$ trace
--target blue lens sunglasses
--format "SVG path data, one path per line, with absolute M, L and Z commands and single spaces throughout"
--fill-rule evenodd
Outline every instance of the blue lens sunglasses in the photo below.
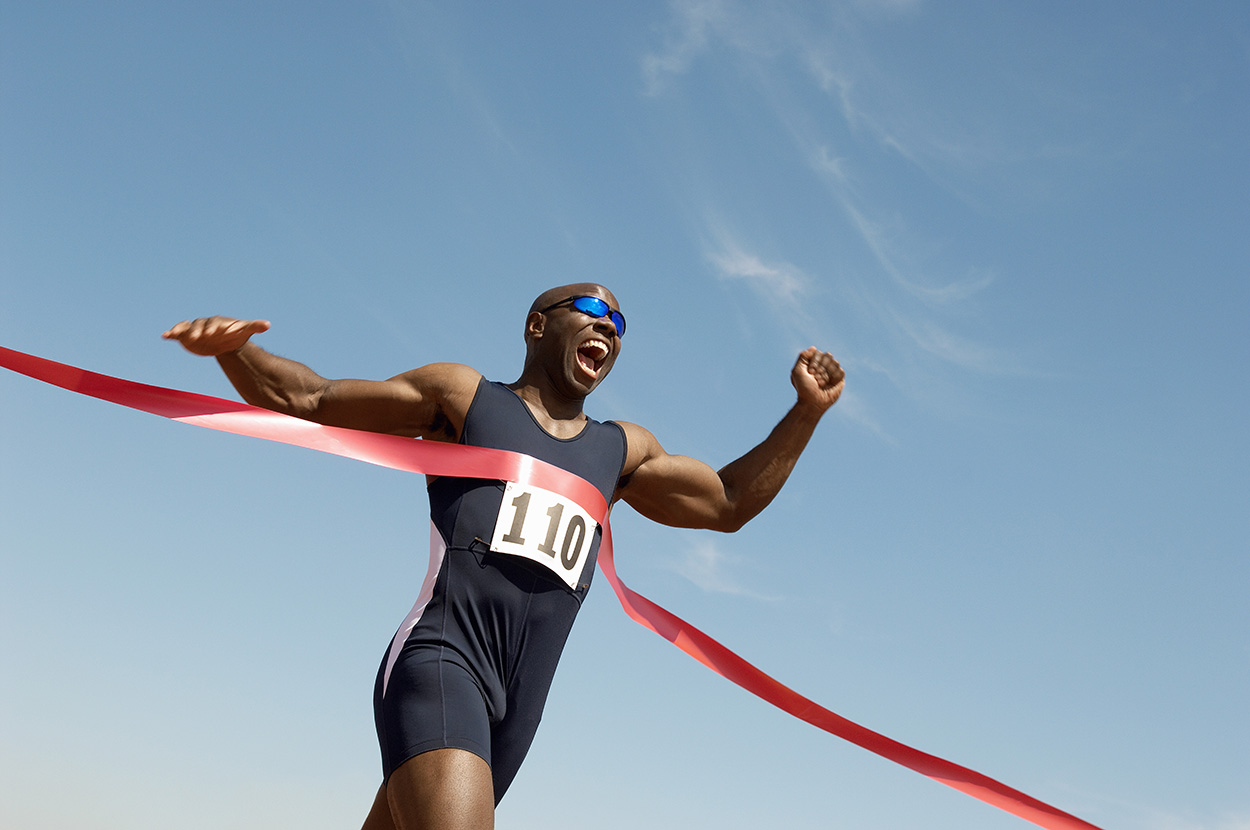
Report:
M 609 317 L 616 330 L 617 337 L 623 337 L 625 332 L 626 324 L 624 317 L 619 311 L 615 310 L 605 301 L 597 297 L 589 296 L 578 296 L 565 299 L 540 310 L 540 314 L 570 303 L 574 309 L 593 318 Z

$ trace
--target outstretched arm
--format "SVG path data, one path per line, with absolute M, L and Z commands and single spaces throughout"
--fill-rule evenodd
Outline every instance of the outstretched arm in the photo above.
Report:
M 431 364 L 382 381 L 324 378 L 305 365 L 267 352 L 250 341 L 251 336 L 269 330 L 268 321 L 249 321 L 221 316 L 180 322 L 162 335 L 167 339 L 176 340 L 194 354 L 214 357 L 245 402 L 323 424 L 414 437 L 456 440 L 463 425 L 464 416 L 480 376 L 471 368 L 457 364 Z
M 718 472 L 694 458 L 668 454 L 650 432 L 634 424 L 624 424 L 628 443 L 626 469 L 618 495 L 646 517 L 671 526 L 705 528 L 729 532 L 737 530 L 766 507 L 785 483 L 823 414 L 839 399 L 844 387 L 844 372 L 832 355 L 812 347 L 800 354 L 790 375 L 799 399 L 763 442 Z

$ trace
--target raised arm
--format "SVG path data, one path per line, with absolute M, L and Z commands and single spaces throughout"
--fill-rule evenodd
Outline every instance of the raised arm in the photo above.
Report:
M 223 317 L 211 317 L 178 323 L 162 335 L 167 339 L 176 340 L 194 354 L 214 357 L 245 402 L 261 407 L 324 424 L 405 436 L 456 441 L 480 375 L 469 367 L 458 364 L 431 364 L 382 381 L 324 378 L 305 365 L 267 352 L 249 340 L 253 335 L 269 330 L 268 321 L 249 321 Z
M 634 424 L 624 424 L 628 446 L 625 470 L 618 496 L 651 520 L 672 526 L 714 529 L 727 532 L 736 531 L 768 505 L 785 483 L 823 414 L 836 403 L 844 387 L 844 372 L 833 356 L 812 346 L 800 354 L 790 375 L 799 399 L 764 441 L 718 472 L 694 458 L 668 454 L 650 432 Z

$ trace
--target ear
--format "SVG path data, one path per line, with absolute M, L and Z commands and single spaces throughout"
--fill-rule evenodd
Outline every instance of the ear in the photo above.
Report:
M 530 313 L 527 317 L 525 327 L 525 338 L 527 341 L 541 339 L 545 328 L 545 315 L 536 311 Z

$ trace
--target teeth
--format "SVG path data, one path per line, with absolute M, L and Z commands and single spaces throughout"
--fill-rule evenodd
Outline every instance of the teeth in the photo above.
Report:
M 601 341 L 595 340 L 591 340 L 583 344 L 578 350 L 592 352 L 592 357 L 596 360 L 602 360 L 608 355 L 609 349 L 607 345 Z

